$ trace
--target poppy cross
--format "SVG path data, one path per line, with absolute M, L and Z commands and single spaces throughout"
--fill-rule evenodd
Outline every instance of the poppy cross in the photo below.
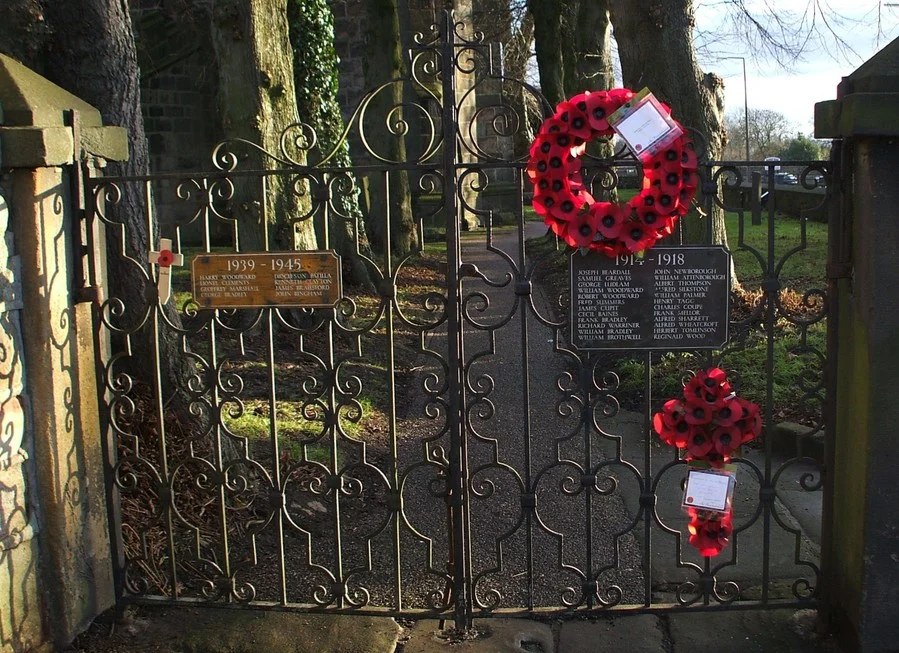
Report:
M 160 303 L 166 303 L 171 295 L 171 265 L 179 266 L 183 265 L 183 255 L 179 253 L 174 253 L 171 251 L 172 241 L 166 238 L 161 238 L 158 251 L 151 250 L 149 253 L 149 263 L 158 265 L 157 282 L 158 295 Z

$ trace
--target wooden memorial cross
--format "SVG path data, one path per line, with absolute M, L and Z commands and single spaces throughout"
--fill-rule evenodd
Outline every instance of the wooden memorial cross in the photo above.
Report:
M 172 243 L 171 239 L 161 237 L 158 251 L 149 251 L 149 263 L 158 265 L 157 282 L 158 295 L 160 303 L 166 303 L 169 299 L 171 295 L 171 265 L 183 266 L 183 255 L 179 253 L 174 253 L 171 251 Z

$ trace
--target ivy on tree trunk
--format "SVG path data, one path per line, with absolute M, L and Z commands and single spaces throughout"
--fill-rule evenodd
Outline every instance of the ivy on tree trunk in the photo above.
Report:
M 334 20 L 327 0 L 288 0 L 287 13 L 292 51 L 297 102 L 300 120 L 314 129 L 318 140 L 315 152 L 310 155 L 309 164 L 317 163 L 310 157 L 315 156 L 319 159 L 332 153 L 327 166 L 352 168 L 348 142 L 342 139 L 344 124 L 338 102 L 338 60 L 334 46 Z M 348 172 L 345 177 L 336 181 L 331 187 L 332 194 L 327 246 L 337 250 L 348 269 L 344 279 L 357 285 L 372 286 L 368 270 L 361 256 L 370 257 L 371 253 L 359 203 L 359 190 L 355 176 Z M 325 246 L 323 225 L 319 223 L 317 227 L 319 241 Z

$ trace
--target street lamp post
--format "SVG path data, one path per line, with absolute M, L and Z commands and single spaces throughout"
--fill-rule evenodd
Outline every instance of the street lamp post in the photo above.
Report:
M 742 61 L 744 89 L 744 129 L 745 151 L 745 158 L 747 162 L 750 161 L 749 128 L 748 105 L 748 88 L 746 66 L 746 58 L 741 56 L 729 56 L 727 57 L 721 57 L 721 59 L 738 59 Z
M 750 158 L 749 133 L 748 102 L 748 90 L 746 70 L 746 61 L 745 57 L 738 57 L 741 59 L 743 68 L 744 94 L 744 121 L 745 151 L 746 161 L 749 162 Z

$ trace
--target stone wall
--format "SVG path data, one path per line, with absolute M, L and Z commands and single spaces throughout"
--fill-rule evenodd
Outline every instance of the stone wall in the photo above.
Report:
M 213 169 L 212 151 L 222 137 L 216 102 L 217 72 L 208 27 L 208 2 L 197 0 L 192 3 L 192 13 L 165 10 L 162 0 L 130 0 L 132 21 L 134 26 L 141 74 L 140 89 L 145 132 L 147 137 L 150 169 L 155 173 Z M 162 225 L 183 219 L 184 203 L 179 201 L 174 191 L 156 194 L 155 212 Z M 198 224 L 181 230 L 185 242 L 199 242 L 202 236 Z
M 62 649 L 114 600 L 96 373 L 97 362 L 105 353 L 96 347 L 91 303 L 76 303 L 74 223 L 76 211 L 72 172 L 82 155 L 118 160 L 127 157 L 127 137 L 122 129 L 102 126 L 100 112 L 11 59 L 0 54 L 0 226 L 0 514 L 0 653 Z M 80 115 L 78 132 L 71 125 L 73 109 Z
M 43 604 L 39 589 L 36 509 L 33 478 L 33 463 L 29 461 L 30 437 L 26 437 L 27 396 L 25 390 L 22 332 L 21 270 L 19 257 L 14 255 L 15 248 L 14 235 L 9 229 L 10 209 L 3 190 L 0 186 L 0 601 L 5 607 L 0 613 L 0 651 L 26 650 L 41 645 L 44 640 Z
M 772 191 L 774 195 L 774 205 L 777 211 L 796 218 L 802 217 L 806 219 L 821 222 L 827 222 L 827 208 L 824 188 L 808 189 L 801 186 L 789 186 L 779 185 Z M 750 206 L 750 198 L 751 184 L 745 183 L 741 186 L 724 186 L 724 197 L 725 205 L 729 208 L 742 208 L 748 210 Z M 762 187 L 761 193 L 767 192 L 766 188 Z

